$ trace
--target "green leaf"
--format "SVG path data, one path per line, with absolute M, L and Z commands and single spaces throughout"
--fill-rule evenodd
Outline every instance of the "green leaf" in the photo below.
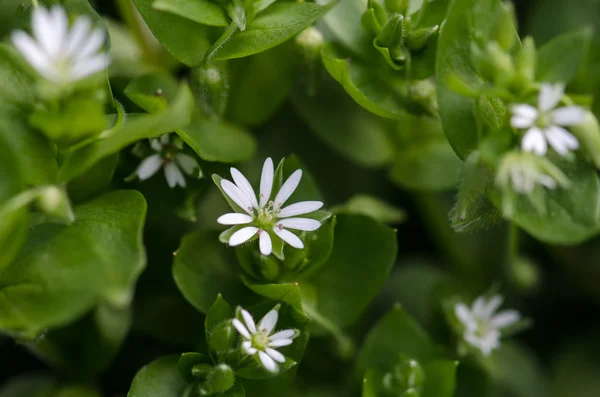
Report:
M 107 190 L 109 187 L 119 160 L 118 154 L 113 154 L 101 160 L 83 174 L 68 182 L 68 190 L 70 199 L 75 203 L 82 202 L 87 199 L 98 195 Z
M 597 375 L 597 369 L 599 365 L 598 359 L 600 351 L 600 347 L 597 337 L 598 327 L 592 328 L 583 335 L 579 334 L 570 336 L 568 343 L 560 349 L 553 361 L 553 376 L 550 395 L 580 397 L 595 397 L 600 389 L 600 380 Z M 546 389 L 540 388 L 527 387 L 533 392 L 542 392 Z M 530 392 L 527 396 L 523 395 L 523 397 L 534 396 Z
M 177 92 L 177 81 L 169 74 L 163 72 L 139 77 L 131 81 L 124 90 L 124 94 L 133 102 L 148 113 L 158 113 L 167 109 L 169 102 L 173 101 Z
M 333 208 L 332 211 L 337 214 L 346 213 L 360 214 L 372 217 L 382 223 L 395 224 L 401 223 L 406 219 L 407 215 L 405 211 L 397 208 L 378 198 L 367 194 L 358 194 L 354 196 L 344 204 Z
M 178 361 L 177 362 L 177 366 L 180 373 L 186 380 L 190 382 L 194 379 L 193 374 L 193 367 L 199 364 L 206 364 L 211 365 L 212 363 L 211 359 L 207 356 L 203 354 L 194 352 L 189 352 L 187 353 L 182 353 Z
M 397 305 L 389 312 L 371 329 L 364 342 L 359 354 L 356 368 L 359 375 L 369 368 L 373 368 L 384 372 L 389 370 L 396 361 L 401 353 L 422 363 L 426 363 L 435 357 L 435 346 L 423 329 L 412 319 L 400 305 Z
M 22 115 L 23 111 L 30 110 L 35 103 L 35 88 L 34 79 L 32 78 L 31 69 L 16 50 L 7 44 L 0 44 L 0 80 L 4 82 L 3 87 L 0 93 L 0 114 L 7 116 L 11 116 Z
M 179 16 L 155 10 L 152 6 L 153 0 L 134 0 L 134 4 L 142 16 L 144 20 L 154 35 L 163 45 L 167 50 L 179 60 L 189 66 L 198 66 L 203 60 L 206 52 L 209 48 L 211 43 L 208 38 L 208 27 Z
M 395 261 L 397 250 L 396 233 L 390 228 L 368 217 L 361 215 L 339 214 L 337 218 L 333 250 L 330 257 L 310 281 L 316 287 L 316 297 L 315 310 L 330 321 L 340 327 L 348 326 L 356 320 L 369 303 L 380 290 L 388 276 Z
M 425 363 L 423 367 L 425 374 L 424 390 L 421 395 L 424 397 L 453 397 L 456 387 L 456 374 L 458 363 L 457 361 L 444 360 L 438 359 Z
M 179 371 L 177 365 L 180 356 L 165 356 L 154 361 L 140 369 L 133 379 L 130 390 L 126 397 L 180 397 L 188 385 L 186 381 Z
M 119 128 L 107 137 L 94 141 L 70 153 L 60 169 L 58 177 L 59 181 L 68 181 L 82 174 L 99 161 L 137 141 L 146 138 L 156 137 L 175 130 L 189 124 L 193 110 L 193 97 L 187 85 L 181 85 L 174 101 L 165 111 L 152 115 L 129 115 L 127 121 Z
M 578 244 L 592 237 L 600 232 L 600 182 L 595 170 L 583 161 L 557 160 L 553 162 L 561 168 L 572 184 L 567 188 L 558 188 L 554 190 L 539 189 L 540 198 L 546 205 L 546 212 L 542 213 L 532 206 L 531 202 L 524 196 L 517 196 L 513 214 L 509 218 L 534 237 L 546 243 L 566 245 Z M 498 193 L 490 192 L 490 199 L 498 208 L 502 208 Z
M 55 387 L 56 382 L 52 377 L 44 375 L 23 375 L 4 382 L 0 390 L 0 397 L 29 397 L 43 395 L 43 396 L 48 395 L 51 390 Z
M 157 10 L 168 12 L 201 24 L 215 26 L 228 26 L 228 21 L 225 12 L 219 5 L 208 0 L 156 0 L 152 3 L 152 7 Z
M 555 37 L 538 50 L 536 58 L 536 79 L 541 82 L 560 83 L 568 84 L 575 76 L 589 52 L 593 33 L 592 28 L 582 28 L 582 29 Z M 560 53 L 560 57 L 556 56 Z
M 325 67 L 332 77 L 341 84 L 346 91 L 360 106 L 377 115 L 388 118 L 395 118 L 407 112 L 402 100 L 402 93 L 405 88 L 404 83 L 381 70 L 364 65 L 361 61 L 344 55 L 343 51 L 331 44 L 327 44 L 321 51 L 321 57 Z
M 362 397 L 379 397 L 378 389 L 380 388 L 382 378 L 381 374 L 377 371 L 371 369 L 366 372 L 363 379 L 362 390 Z
M 388 163 L 393 157 L 393 147 L 390 143 L 389 135 L 393 129 L 393 124 L 389 121 L 376 116 L 358 105 L 338 86 L 330 78 L 320 84 L 317 95 L 309 95 L 305 90 L 299 89 L 295 91 L 292 97 L 292 101 L 295 108 L 314 133 L 328 146 L 345 157 L 363 167 L 378 167 Z
M 218 234 L 211 232 L 198 232 L 184 236 L 176 253 L 173 264 L 173 277 L 180 291 L 189 302 L 201 312 L 206 313 L 220 293 L 229 302 L 235 305 L 243 302 L 248 294 L 238 276 L 240 269 L 235 258 L 233 250 L 228 248 L 218 240 Z
M 355 54 L 359 55 L 366 60 L 375 55 L 372 45 L 372 39 L 361 26 L 361 19 L 362 15 L 366 10 L 366 3 L 359 0 L 341 0 L 331 11 L 324 16 L 323 21 L 326 26 L 341 43 Z
M 289 39 L 318 20 L 335 5 L 335 1 L 322 6 L 314 3 L 279 2 L 274 4 L 261 13 L 242 31 L 235 34 L 217 49 L 212 55 L 212 59 L 219 60 L 246 57 L 267 50 Z
M 257 145 L 256 141 L 253 135 L 243 128 L 223 120 L 214 119 L 203 116 L 197 109 L 193 116 L 190 124 L 177 130 L 177 134 L 203 159 L 207 161 L 214 161 L 230 163 L 246 161 L 253 157 L 256 151 Z
M 207 342 L 209 339 L 209 335 L 213 330 L 217 326 L 226 321 L 228 321 L 234 318 L 234 312 L 230 305 L 224 300 L 221 294 L 218 294 L 216 300 L 209 309 L 206 314 L 205 325 L 205 331 Z
M 453 91 L 451 84 L 451 79 L 459 79 L 463 84 L 472 90 L 476 90 L 482 86 L 483 82 L 476 72 L 471 60 L 471 47 L 493 24 L 499 9 L 503 6 L 501 0 L 453 0 L 449 6 L 447 17 L 439 37 L 438 42 L 436 69 L 436 79 L 439 109 L 444 131 L 451 145 L 459 157 L 463 160 L 472 151 L 476 149 L 478 141 L 478 127 L 475 115 L 475 100 L 469 97 L 465 97 Z
M 144 268 L 146 260 L 141 241 L 142 226 L 146 211 L 146 204 L 142 195 L 134 191 L 116 191 L 74 208 L 76 220 L 71 225 L 45 224 L 37 226 L 31 230 L 19 257 L 0 272 L 0 329 L 10 333 L 34 336 L 44 329 L 57 327 L 72 321 L 101 301 L 123 308 L 130 303 L 137 278 Z
M 302 308 L 302 301 L 300 293 L 300 289 L 298 283 L 263 284 L 256 284 L 251 282 L 244 278 L 244 283 L 249 289 L 262 296 L 274 301 L 278 301 L 286 303 L 292 307 L 300 317 L 307 321 L 308 319 Z

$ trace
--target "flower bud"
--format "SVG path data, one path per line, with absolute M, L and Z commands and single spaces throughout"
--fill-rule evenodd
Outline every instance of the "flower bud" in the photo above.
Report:
M 258 266 L 260 273 L 264 278 L 265 280 L 270 281 L 275 281 L 279 275 L 281 270 L 280 267 L 280 263 L 278 259 L 273 255 L 265 256 L 260 254 Z
M 317 59 L 324 44 L 324 38 L 321 32 L 314 27 L 310 26 L 296 36 L 295 42 L 304 52 L 308 59 Z
M 401 69 L 408 58 L 407 50 L 404 45 L 404 40 L 406 33 L 406 28 L 404 22 L 404 17 L 400 14 L 394 14 L 377 36 L 375 40 L 375 46 L 385 57 L 390 65 L 396 69 Z
M 226 321 L 216 326 L 209 334 L 208 343 L 210 348 L 217 352 L 223 352 L 229 349 L 233 343 L 235 337 L 235 333 L 232 325 L 230 321 Z
M 373 35 L 379 34 L 383 27 L 388 22 L 388 16 L 387 12 L 381 4 L 376 0 L 368 0 L 367 11 L 362 15 L 361 19 L 361 23 L 364 29 Z
M 213 371 L 209 374 L 207 378 L 206 383 L 215 393 L 222 393 L 232 388 L 235 382 L 235 376 L 234 372 L 230 366 L 225 364 L 219 364 L 213 368 Z
M 37 205 L 40 210 L 49 215 L 67 223 L 73 222 L 75 218 L 70 203 L 66 194 L 62 189 L 54 186 L 44 187 L 37 199 Z
M 492 30 L 489 39 L 497 42 L 502 50 L 509 51 L 513 48 L 517 38 L 516 27 L 516 19 L 514 9 L 511 3 L 506 2 L 502 2 L 498 8 L 495 20 L 492 26 Z
M 600 126 L 595 116 L 590 111 L 585 111 L 585 116 L 584 121 L 580 124 L 570 127 L 571 131 L 578 139 L 591 159 L 596 168 L 600 170 Z
M 517 74 L 528 81 L 535 81 L 535 68 L 536 50 L 534 41 L 532 37 L 528 36 L 523 40 L 523 44 L 516 58 L 515 67 Z
M 540 272 L 537 264 L 525 258 L 520 257 L 515 259 L 511 265 L 511 277 L 516 287 L 522 291 L 530 291 L 534 289 L 539 285 L 540 279 Z
M 423 49 L 438 33 L 439 29 L 439 25 L 437 25 L 427 28 L 422 28 L 411 31 L 408 33 L 406 42 L 409 49 L 414 51 L 418 51 Z
M 192 71 L 192 84 L 198 100 L 207 113 L 221 116 L 225 111 L 229 95 L 229 87 L 227 74 L 221 64 L 214 63 L 214 64 L 203 65 L 197 68 Z
M 385 374 L 382 381 L 384 390 L 389 393 L 406 397 L 419 397 L 422 390 L 425 379 L 425 373 L 418 361 L 411 359 L 405 355 L 401 355 L 399 359 L 390 372 Z
M 233 0 L 232 3 L 227 6 L 227 10 L 228 14 L 231 19 L 238 27 L 240 31 L 244 31 L 246 27 L 246 15 L 244 6 L 242 0 Z

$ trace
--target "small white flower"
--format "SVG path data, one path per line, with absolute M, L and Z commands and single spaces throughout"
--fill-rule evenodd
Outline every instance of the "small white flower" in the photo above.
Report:
M 319 201 L 306 201 L 295 203 L 283 208 L 282 207 L 298 186 L 302 175 L 302 170 L 296 170 L 283 184 L 274 199 L 270 202 L 274 178 L 274 167 L 271 158 L 267 158 L 263 166 L 258 199 L 251 185 L 242 173 L 235 168 L 231 168 L 231 174 L 235 183 L 225 179 L 220 180 L 221 187 L 228 197 L 240 207 L 246 213 L 227 213 L 218 218 L 217 222 L 224 225 L 250 225 L 233 233 L 229 239 L 229 245 L 234 246 L 240 245 L 258 234 L 260 252 L 266 256 L 272 254 L 272 246 L 271 233 L 273 233 L 291 246 L 300 249 L 304 248 L 303 242 L 293 233 L 288 230 L 313 231 L 320 227 L 321 223 L 316 220 L 296 216 L 314 212 L 322 207 L 323 203 Z
M 565 187 L 569 187 L 569 181 L 562 171 L 545 158 L 541 158 L 529 153 L 512 152 L 505 155 L 500 165 L 497 177 L 497 181 L 498 185 L 506 189 L 511 188 L 516 192 L 520 194 L 532 194 L 537 184 L 548 189 L 554 189 L 558 186 Z
M 507 310 L 496 313 L 497 309 L 502 305 L 503 298 L 497 294 L 488 300 L 482 296 L 477 298 L 470 308 L 461 302 L 454 307 L 454 313 L 464 328 L 463 337 L 464 341 L 473 347 L 478 349 L 486 356 L 490 355 L 493 350 L 500 347 L 501 330 L 517 323 L 522 318 L 517 310 Z
M 273 333 L 278 320 L 278 314 L 279 304 L 275 308 L 270 311 L 256 324 L 251 314 L 242 308 L 238 310 L 239 316 L 243 321 L 237 318 L 232 319 L 233 325 L 241 335 L 243 340 L 241 344 L 242 349 L 248 354 L 257 357 L 264 367 L 269 371 L 274 372 L 278 371 L 278 363 L 284 363 L 286 360 L 285 356 L 275 349 L 293 344 L 293 339 L 299 335 L 299 331 L 294 329 L 288 329 Z
M 578 149 L 579 143 L 575 137 L 563 127 L 577 125 L 583 122 L 585 115 L 584 110 L 577 106 L 569 106 L 556 108 L 564 92 L 564 85 L 543 83 L 539 91 L 537 108 L 527 104 L 519 104 L 511 106 L 512 117 L 510 121 L 513 128 L 527 130 L 521 142 L 521 149 L 526 152 L 532 152 L 539 156 L 545 156 L 548 144 L 561 156 L 566 155 L 569 151 Z
M 176 143 L 171 143 L 168 134 L 164 134 L 160 139 L 151 139 L 151 148 L 156 152 L 144 159 L 136 170 L 137 177 L 141 180 L 146 180 L 153 176 L 160 168 L 164 166 L 164 172 L 168 185 L 172 188 L 176 186 L 186 187 L 186 182 L 182 170 L 190 176 L 199 174 L 199 166 L 194 158 L 181 152 L 183 148 Z
M 106 69 L 109 64 L 109 54 L 101 50 L 105 40 L 106 34 L 104 30 L 100 28 L 92 30 L 92 20 L 86 16 L 77 17 L 70 30 L 67 14 L 61 6 L 55 6 L 49 10 L 41 6 L 34 8 L 32 16 L 32 25 L 33 37 L 21 30 L 13 31 L 12 36 L 12 42 L 31 66 L 47 79 L 57 84 L 68 84 L 85 78 Z

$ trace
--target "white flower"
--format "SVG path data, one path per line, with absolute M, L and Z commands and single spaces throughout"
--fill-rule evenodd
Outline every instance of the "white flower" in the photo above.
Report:
M 275 349 L 293 344 L 293 339 L 299 335 L 299 331 L 294 329 L 288 329 L 273 333 L 278 320 L 278 313 L 279 305 L 278 305 L 266 314 L 256 325 L 251 314 L 242 308 L 238 309 L 239 316 L 243 321 L 237 318 L 232 319 L 233 325 L 241 335 L 243 339 L 241 346 L 244 351 L 248 354 L 257 357 L 264 367 L 269 371 L 274 372 L 278 371 L 278 363 L 283 363 L 287 360 L 284 355 Z
M 488 300 L 483 297 L 478 297 L 474 302 L 470 308 L 461 302 L 454 307 L 455 314 L 464 327 L 463 338 L 469 345 L 480 350 L 484 356 L 490 355 L 493 350 L 500 347 L 501 330 L 517 323 L 521 318 L 520 314 L 515 310 L 507 310 L 497 313 L 496 312 L 503 302 L 503 298 L 497 294 Z
M 55 6 L 50 10 L 40 6 L 35 8 L 32 15 L 32 25 L 33 37 L 21 30 L 13 31 L 12 36 L 12 42 L 31 66 L 37 70 L 43 77 L 57 84 L 66 84 L 80 80 L 106 69 L 109 63 L 108 53 L 101 51 L 106 35 L 105 31 L 100 28 L 92 30 L 92 20 L 86 16 L 77 17 L 70 30 L 67 13 L 61 6 Z
M 569 181 L 562 171 L 545 158 L 541 158 L 529 153 L 512 152 L 505 155 L 500 165 L 497 177 L 497 183 L 502 187 L 506 189 L 511 188 L 519 194 L 528 194 L 532 193 L 537 185 L 550 189 L 555 189 L 558 185 L 565 187 L 569 187 Z
M 510 121 L 512 126 L 517 129 L 527 129 L 521 143 L 522 151 L 532 152 L 539 156 L 545 156 L 548 144 L 560 155 L 564 156 L 571 150 L 578 149 L 579 144 L 576 138 L 563 127 L 577 125 L 583 122 L 585 115 L 584 110 L 577 106 L 569 106 L 556 108 L 564 92 L 564 85 L 543 83 L 539 91 L 537 108 L 527 104 L 519 104 L 511 106 L 512 117 Z
M 251 185 L 241 172 L 231 167 L 231 174 L 235 183 L 225 179 L 220 180 L 221 187 L 227 196 L 241 208 L 245 213 L 227 213 L 217 219 L 218 223 L 225 225 L 249 225 L 233 233 L 229 239 L 229 245 L 234 246 L 240 245 L 258 234 L 260 252 L 266 256 L 272 254 L 272 246 L 271 233 L 273 233 L 291 246 L 298 249 L 304 248 L 304 243 L 293 233 L 286 228 L 303 231 L 314 231 L 320 227 L 321 223 L 317 220 L 295 216 L 313 212 L 321 208 L 324 204 L 319 201 L 303 201 L 281 208 L 298 186 L 302 175 L 302 170 L 296 170 L 283 184 L 274 199 L 270 202 L 274 178 L 274 167 L 271 158 L 267 158 L 263 165 L 258 200 Z
M 182 145 L 177 143 L 170 143 L 169 135 L 165 134 L 159 139 L 151 139 L 151 148 L 156 152 L 143 160 L 135 172 L 140 180 L 146 180 L 153 176 L 160 168 L 164 166 L 164 172 L 168 185 L 172 188 L 178 185 L 185 188 L 186 182 L 183 174 L 180 169 L 181 168 L 186 174 L 191 175 L 199 176 L 199 166 L 194 158 L 181 152 L 182 150 Z

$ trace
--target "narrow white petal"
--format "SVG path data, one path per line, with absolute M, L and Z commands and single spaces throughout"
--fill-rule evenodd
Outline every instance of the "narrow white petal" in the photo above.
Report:
M 308 231 L 313 231 L 318 229 L 322 225 L 319 221 L 311 219 L 305 218 L 289 218 L 283 219 L 277 223 L 283 226 L 283 227 L 297 230 Z
M 522 150 L 526 152 L 532 152 L 539 156 L 544 156 L 547 150 L 547 143 L 542 130 L 537 127 L 530 128 L 522 139 L 521 146 Z
M 252 347 L 252 342 L 249 340 L 245 340 L 247 341 L 243 341 L 241 345 L 242 349 L 248 353 L 248 354 L 252 354 L 256 353 L 256 349 Z
M 476 328 L 477 324 L 473 318 L 469 309 L 465 304 L 460 303 L 455 306 L 454 312 L 456 316 L 466 328 L 470 330 Z
M 84 59 L 96 54 L 101 48 L 105 41 L 106 33 L 103 29 L 97 28 L 90 34 L 85 42 L 80 47 L 78 51 L 75 55 L 77 59 Z
M 246 224 L 252 222 L 253 218 L 249 215 L 237 213 L 228 213 L 219 217 L 217 220 L 218 223 L 224 225 L 235 225 Z
M 514 310 L 506 310 L 499 313 L 490 320 L 493 326 L 499 329 L 508 327 L 515 324 L 519 321 L 521 317 L 518 311 Z
M 161 152 L 162 150 L 162 144 L 161 144 L 159 139 L 152 139 L 150 142 L 150 144 L 153 150 L 154 150 L 157 152 Z
M 52 66 L 51 61 L 46 54 L 29 35 L 22 31 L 18 30 L 13 32 L 11 37 L 14 45 L 19 51 L 31 66 L 37 70 L 41 74 L 48 79 L 52 79 L 55 75 L 50 73 Z
M 502 296 L 498 295 L 494 295 L 487 303 L 485 306 L 484 313 L 485 317 L 491 317 L 496 310 L 502 305 L 503 300 L 504 300 Z
M 483 318 L 484 316 L 486 305 L 485 298 L 481 296 L 476 299 L 472 305 L 471 311 L 473 315 L 477 318 Z
M 510 123 L 513 128 L 520 129 L 524 129 L 529 128 L 533 126 L 535 122 L 535 120 L 530 120 L 530 119 L 515 115 L 511 117 L 510 122 Z
M 185 173 L 191 176 L 198 167 L 196 160 L 192 157 L 186 154 L 182 153 L 178 153 L 175 157 L 175 160 Z
M 554 108 L 559 102 L 562 97 L 565 88 L 563 84 L 553 84 L 545 83 L 541 85 L 538 97 L 538 106 L 541 111 L 544 112 L 548 111 Z
M 266 369 L 271 372 L 276 372 L 278 369 L 278 367 L 274 360 L 268 355 L 264 352 L 263 351 L 259 351 L 259 358 L 261 362 L 265 368 Z
M 43 7 L 38 7 L 33 11 L 32 20 L 32 30 L 35 38 L 45 53 L 51 57 L 56 57 L 60 49 L 61 41 L 64 36 L 67 26 L 58 26 L 51 11 L 47 10 Z
M 290 345 L 294 342 L 293 341 L 292 339 L 279 339 L 269 342 L 268 345 L 270 347 L 281 347 Z
M 276 310 L 271 310 L 261 319 L 258 325 L 258 329 L 261 331 L 265 331 L 269 335 L 275 327 L 277 323 L 278 319 L 278 311 Z
M 273 162 L 271 158 L 267 158 L 264 163 L 261 176 L 260 187 L 260 200 L 259 204 L 261 208 L 265 206 L 268 202 L 271 195 L 274 177 L 274 167 Z
M 251 203 L 254 208 L 258 209 L 258 204 L 255 193 L 251 185 L 245 176 L 237 169 L 232 167 L 230 170 L 233 179 L 235 183 L 242 192 L 246 194 Z
M 91 76 L 104 70 L 109 66 L 110 60 L 108 54 L 102 53 L 92 57 L 81 60 L 75 61 L 72 66 L 71 75 L 70 77 L 74 80 L 79 80 Z
M 251 238 L 258 232 L 258 228 L 252 226 L 248 226 L 236 232 L 230 237 L 229 242 L 229 246 L 236 246 L 242 244 L 247 241 Z
M 72 56 L 76 55 L 80 48 L 84 43 L 90 31 L 91 27 L 91 19 L 87 16 L 79 16 L 75 21 L 68 35 L 66 43 L 64 48 L 67 55 Z
M 164 168 L 164 172 L 169 186 L 172 188 L 178 185 L 184 188 L 186 187 L 186 182 L 184 177 L 182 173 L 174 162 L 169 162 L 171 163 L 166 164 Z
M 538 181 L 539 183 L 547 188 L 551 189 L 555 189 L 557 185 L 555 180 L 550 176 L 545 174 L 540 174 L 538 177 Z
M 250 340 L 251 336 L 248 330 L 241 321 L 236 318 L 232 319 L 232 324 L 241 335 L 246 338 Z
M 256 332 L 256 325 L 254 322 L 254 318 L 247 310 L 243 309 L 242 310 L 242 317 L 244 317 L 244 321 L 246 322 L 246 325 L 251 334 L 255 334 Z
M 265 350 L 268 355 L 274 360 L 280 363 L 284 363 L 286 360 L 285 356 L 276 350 L 271 348 L 266 348 Z
M 221 182 L 221 186 L 227 195 L 243 210 L 252 215 L 252 204 L 246 194 L 241 191 L 236 185 L 228 180 L 224 179 Z
M 538 110 L 533 106 L 526 104 L 519 104 L 511 106 L 511 113 L 515 116 L 521 117 L 529 120 L 533 122 L 538 116 Z
M 578 106 L 568 106 L 555 109 L 552 113 L 552 118 L 554 123 L 561 126 L 571 126 L 580 124 L 584 121 L 585 115 L 585 110 Z
M 286 330 L 280 331 L 274 334 L 269 337 L 269 340 L 272 341 L 283 339 L 292 339 L 297 336 L 297 331 L 292 329 L 290 329 Z
M 560 127 L 555 126 L 551 126 L 545 130 L 545 132 L 548 142 L 557 153 L 564 156 L 571 150 L 577 149 L 579 146 L 577 139 L 568 131 Z
M 168 145 L 170 143 L 170 139 L 169 134 L 163 134 L 160 138 L 160 143 L 163 145 Z
M 293 193 L 296 189 L 301 179 L 302 175 L 302 170 L 296 170 L 285 182 L 276 196 L 274 200 L 275 208 L 280 208 L 285 202 Z
M 252 347 L 251 347 L 247 349 L 247 353 L 251 355 L 255 355 L 258 351 L 256 348 Z
M 271 254 L 272 252 L 272 242 L 269 233 L 263 230 L 260 234 L 259 239 L 259 245 L 260 251 L 262 255 L 267 256 Z
M 140 180 L 145 180 L 149 178 L 155 174 L 159 170 L 162 165 L 162 159 L 160 155 L 155 154 L 148 157 L 142 161 L 138 168 L 136 172 Z
M 277 214 L 277 218 L 284 218 L 299 215 L 306 214 L 315 211 L 319 209 L 323 206 L 323 203 L 319 201 L 305 201 L 292 204 L 280 210 Z
M 284 241 L 286 242 L 291 246 L 295 248 L 300 249 L 304 248 L 304 246 L 301 240 L 294 234 L 285 229 L 281 229 L 278 227 L 274 227 L 273 231 Z

